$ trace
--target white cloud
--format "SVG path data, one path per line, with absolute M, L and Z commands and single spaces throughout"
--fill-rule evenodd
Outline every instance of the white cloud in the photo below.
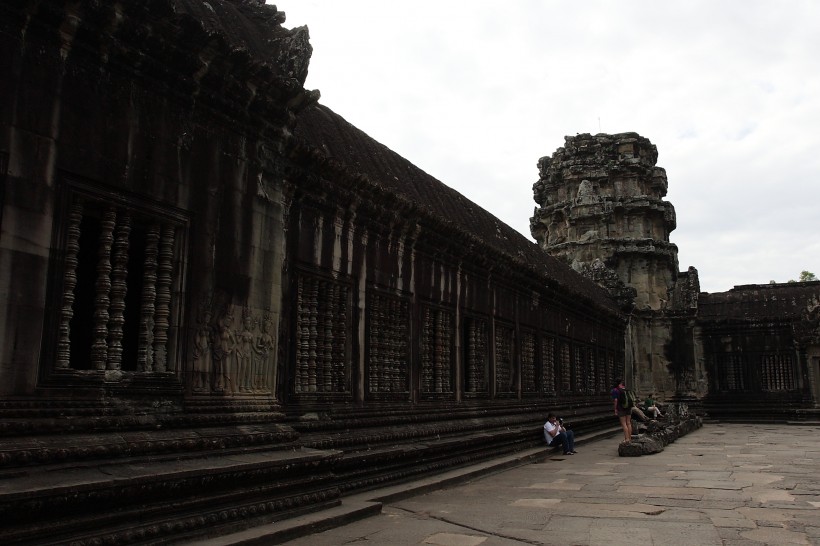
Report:
M 734 285 L 794 279 L 805 269 L 820 274 L 817 234 L 820 227 L 820 73 L 820 4 L 811 0 L 662 2 L 643 0 L 569 2 L 556 0 L 515 0 L 502 4 L 479 0 L 420 0 L 410 3 L 358 0 L 281 0 L 277 6 L 287 13 L 286 27 L 308 25 L 314 50 L 306 87 L 320 89 L 323 103 L 372 136 L 529 237 L 529 218 L 533 212 L 532 185 L 538 178 L 536 160 L 563 145 L 565 134 L 634 131 L 650 139 L 659 149 L 658 165 L 668 170 L 670 202 L 677 208 L 678 228 L 669 238 L 679 246 L 680 268 L 698 267 L 703 291 L 725 291 Z

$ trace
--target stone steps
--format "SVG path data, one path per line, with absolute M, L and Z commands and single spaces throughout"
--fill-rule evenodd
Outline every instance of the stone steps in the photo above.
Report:
M 462 483 L 517 466 L 541 461 L 559 453 L 558 448 L 533 447 L 523 450 L 405 482 L 354 494 L 343 497 L 341 504 L 332 508 L 218 537 L 195 541 L 198 546 L 259 546 L 276 544 L 350 523 L 357 520 L 379 514 L 385 504 Z M 616 437 L 622 432 L 617 425 L 581 435 L 576 438 L 576 445 L 580 446 L 604 439 Z
M 109 543 L 140 543 L 147 540 L 163 541 L 171 536 L 240 529 L 266 520 L 281 519 L 338 503 L 339 489 L 331 484 L 332 466 L 339 458 L 339 453 L 308 449 L 216 454 L 207 457 L 161 461 L 150 458 L 109 461 L 97 464 L 39 468 L 4 477 L 0 490 L 0 519 L 5 522 L 0 534 L 0 544 L 59 544 L 68 539 L 79 544 L 101 541 Z

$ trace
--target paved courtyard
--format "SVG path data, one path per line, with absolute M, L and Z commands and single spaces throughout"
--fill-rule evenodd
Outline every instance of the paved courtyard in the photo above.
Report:
M 617 455 L 618 437 L 581 444 L 575 456 L 554 455 L 544 461 L 516 467 L 449 488 L 385 504 L 381 514 L 337 528 L 290 541 L 291 546 L 383 545 L 506 546 L 526 544 L 618 546 L 691 545 L 820 544 L 820 426 L 789 426 L 706 423 L 704 427 L 676 441 L 659 454 L 635 458 L 622 458 Z

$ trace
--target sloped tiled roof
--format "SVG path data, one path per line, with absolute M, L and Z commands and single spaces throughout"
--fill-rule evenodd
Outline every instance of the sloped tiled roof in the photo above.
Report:
M 736 286 L 730 291 L 718 293 L 702 293 L 699 298 L 699 317 L 703 320 L 750 320 L 757 321 L 769 319 L 778 320 L 790 320 L 799 319 L 806 308 L 820 297 L 820 281 Z
M 299 114 L 294 135 L 311 147 L 322 151 L 323 155 L 342 163 L 350 171 L 366 176 L 369 181 L 412 202 L 438 222 L 471 236 L 479 243 L 507 256 L 513 261 L 542 274 L 570 292 L 611 310 L 617 307 L 601 287 L 577 273 L 564 263 L 548 255 L 534 243 L 484 209 L 355 127 L 325 106 L 316 103 Z

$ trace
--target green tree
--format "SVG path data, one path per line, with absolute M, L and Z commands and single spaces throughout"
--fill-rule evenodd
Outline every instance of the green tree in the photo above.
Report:
M 799 282 L 816 281 L 818 280 L 814 273 L 805 270 L 801 272 L 798 281 L 792 280 L 787 281 L 790 283 Z

